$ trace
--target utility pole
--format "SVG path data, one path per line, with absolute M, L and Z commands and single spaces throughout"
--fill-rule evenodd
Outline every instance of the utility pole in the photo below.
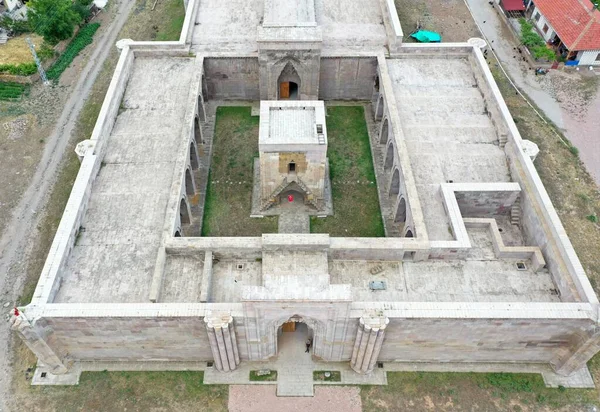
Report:
M 36 52 L 33 44 L 30 38 L 28 37 L 27 36 L 26 40 L 32 54 L 38 70 L 41 79 L 44 85 L 49 85 L 49 82 L 46 76 L 46 74 L 40 60 L 39 59 Z

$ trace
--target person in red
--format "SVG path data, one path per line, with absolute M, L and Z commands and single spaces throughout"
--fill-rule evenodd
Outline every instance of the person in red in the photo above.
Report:
M 291 193 L 287 198 L 288 198 L 288 202 L 292 202 L 294 201 L 294 197 Z

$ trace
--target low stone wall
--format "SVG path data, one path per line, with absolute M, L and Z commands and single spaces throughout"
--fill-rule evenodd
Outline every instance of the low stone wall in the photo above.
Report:
M 403 38 L 403 32 L 394 0 L 381 0 L 381 4 L 384 23 L 385 26 L 390 50 L 397 49 L 402 46 Z

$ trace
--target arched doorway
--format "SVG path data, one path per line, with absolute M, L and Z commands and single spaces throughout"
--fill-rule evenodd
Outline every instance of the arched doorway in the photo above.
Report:
M 284 323 L 278 328 L 277 335 L 277 353 L 278 359 L 289 359 L 291 362 L 299 360 L 303 357 L 309 357 L 313 354 L 314 344 L 314 334 L 312 329 L 306 323 L 302 322 L 294 321 L 291 318 L 290 321 Z M 311 344 L 307 352 L 306 342 L 310 340 Z
M 380 121 L 382 119 L 384 110 L 384 99 L 382 94 L 378 100 L 375 112 L 375 119 L 376 121 Z
M 180 216 L 180 220 L 182 225 L 189 224 L 191 223 L 190 216 L 187 203 L 183 197 L 180 202 L 180 206 L 179 210 Z
M 192 170 L 197 170 L 199 167 L 199 163 L 198 159 L 199 159 L 197 151 L 194 142 L 190 142 L 190 164 L 192 168 Z
M 392 196 L 398 195 L 399 191 L 400 181 L 399 170 L 396 168 L 394 171 L 391 182 L 389 194 Z
M 390 143 L 387 148 L 386 155 L 384 162 L 384 170 L 388 170 L 392 168 L 393 164 L 394 156 L 394 147 L 393 143 Z
M 387 117 L 386 118 L 382 126 L 380 134 L 380 144 L 385 144 L 388 142 L 389 130 L 389 121 Z
M 395 219 L 395 222 L 405 223 L 406 221 L 406 202 L 404 198 L 401 198 L 397 208 Z
M 194 121 L 194 138 L 196 142 L 196 144 L 203 144 L 203 138 L 200 123 L 199 117 L 196 114 Z
M 296 100 L 300 99 L 300 92 L 301 80 L 299 75 L 296 69 L 292 63 L 288 62 L 284 67 L 279 76 L 278 81 L 278 99 L 283 100 Z
M 413 238 L 414 236 L 413 232 L 411 231 L 413 230 L 408 229 L 410 230 L 407 230 L 405 237 L 408 238 Z

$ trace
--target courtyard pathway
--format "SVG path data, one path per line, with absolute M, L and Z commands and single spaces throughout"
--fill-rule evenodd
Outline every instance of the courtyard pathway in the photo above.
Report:
M 269 412 L 273 411 L 300 412 L 361 412 L 362 406 L 359 387 L 321 386 L 316 388 L 314 397 L 277 397 L 274 385 L 257 386 L 253 385 L 231 385 L 229 391 L 228 408 L 230 412 Z

